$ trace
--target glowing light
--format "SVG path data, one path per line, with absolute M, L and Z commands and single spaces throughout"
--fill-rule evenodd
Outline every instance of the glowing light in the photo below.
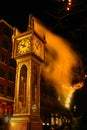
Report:
M 49 126 L 49 123 L 47 123 L 47 126 Z
M 85 75 L 85 78 L 87 78 L 87 75 Z
M 13 122 L 11 122 L 11 126 L 14 127 L 15 125 L 15 123 Z
M 45 123 L 41 123 L 44 125 L 45 125 Z
M 60 101 L 60 97 L 58 97 L 59 102 Z
M 68 12 L 70 9 L 68 6 L 67 8 Z
M 70 3 L 67 4 L 70 5 L 71 5 L 71 1 Z
M 68 12 L 69 11 L 71 7 L 72 3 L 72 0 L 68 0 L 67 7 Z
M 68 96 L 65 103 L 65 107 L 68 108 L 70 107 L 71 97 L 72 99 L 72 94 L 68 95 Z
M 84 84 L 82 80 L 81 82 L 78 83 L 73 85 L 73 89 L 75 92 L 75 90 L 80 88 L 83 87 Z

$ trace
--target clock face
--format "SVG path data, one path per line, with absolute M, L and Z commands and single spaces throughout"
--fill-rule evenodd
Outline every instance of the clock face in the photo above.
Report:
M 33 44 L 33 52 L 38 56 L 42 55 L 41 54 L 41 44 L 39 40 L 38 39 L 34 39 Z
M 17 53 L 19 54 L 23 54 L 30 51 L 31 49 L 31 45 L 29 39 L 27 38 L 28 39 L 24 39 L 20 41 L 18 45 L 18 49 Z

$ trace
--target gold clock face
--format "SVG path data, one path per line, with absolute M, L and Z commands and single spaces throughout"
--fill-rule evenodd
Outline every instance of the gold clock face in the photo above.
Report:
M 27 38 L 28 39 L 24 39 L 19 42 L 18 47 L 18 54 L 23 54 L 30 51 L 31 47 L 31 45 L 29 39 Z
M 41 44 L 39 40 L 38 39 L 34 39 L 33 44 L 33 52 L 38 56 L 40 56 L 41 52 Z

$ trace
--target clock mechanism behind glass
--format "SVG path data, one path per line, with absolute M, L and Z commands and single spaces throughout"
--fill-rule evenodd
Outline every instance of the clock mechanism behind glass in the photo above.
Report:
M 23 54 L 31 51 L 31 46 L 30 39 L 28 38 L 24 39 L 23 39 L 19 41 L 18 40 L 18 44 L 17 55 Z

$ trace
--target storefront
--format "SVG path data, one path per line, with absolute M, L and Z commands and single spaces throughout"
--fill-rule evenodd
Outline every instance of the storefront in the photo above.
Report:
M 8 122 L 10 119 L 13 113 L 13 103 L 12 102 L 8 102 L 6 101 L 0 100 L 0 118 L 3 119 L 4 122 L 7 123 L 8 123 Z

